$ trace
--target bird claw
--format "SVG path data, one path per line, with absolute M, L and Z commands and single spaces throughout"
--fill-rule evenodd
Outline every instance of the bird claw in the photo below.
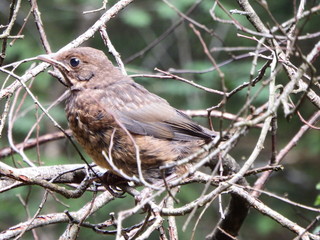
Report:
M 107 190 L 115 197 L 118 198 L 122 198 L 126 197 L 124 196 L 125 190 L 124 192 L 123 187 L 128 186 L 128 180 L 112 173 L 108 171 L 106 172 L 105 172 L 101 178 L 101 182 L 106 189 Z
M 103 184 L 106 189 L 113 197 L 118 198 L 125 198 L 124 194 L 125 192 L 119 189 L 114 189 L 113 186 L 107 185 L 108 184 Z

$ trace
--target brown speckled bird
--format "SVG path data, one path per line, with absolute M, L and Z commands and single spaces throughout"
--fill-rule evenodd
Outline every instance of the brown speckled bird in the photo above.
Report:
M 110 165 L 101 152 L 105 151 L 108 156 L 110 144 L 112 144 L 111 151 L 112 161 L 117 168 L 122 170 L 125 174 L 138 177 L 136 154 L 136 149 L 132 142 L 132 137 L 139 148 L 143 178 L 150 182 L 154 182 L 173 173 L 181 174 L 187 171 L 187 165 L 167 169 L 164 173 L 159 170 L 160 166 L 166 163 L 171 163 L 184 158 L 195 152 L 215 137 L 217 133 L 201 126 L 192 121 L 187 115 L 170 106 L 166 100 L 150 92 L 127 76 L 123 75 L 118 68 L 116 68 L 102 51 L 87 47 L 80 47 L 53 54 L 39 56 L 38 59 L 49 63 L 58 69 L 63 75 L 67 85 L 71 91 L 70 95 L 66 101 L 66 112 L 69 125 L 75 138 L 97 165 L 109 170 L 115 174 L 120 175 Z

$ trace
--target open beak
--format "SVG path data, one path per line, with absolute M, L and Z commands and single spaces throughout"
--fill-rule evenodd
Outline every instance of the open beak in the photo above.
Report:
M 69 72 L 71 69 L 67 66 L 61 62 L 55 59 L 57 55 L 56 53 L 53 53 L 49 54 L 45 54 L 37 56 L 37 59 L 48 63 L 55 67 L 59 68 L 57 69 L 65 70 Z

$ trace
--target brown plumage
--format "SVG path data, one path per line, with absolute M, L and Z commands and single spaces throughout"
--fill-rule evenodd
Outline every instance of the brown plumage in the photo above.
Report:
M 133 144 L 130 134 L 139 148 L 143 177 L 148 181 L 153 182 L 174 172 L 178 174 L 184 173 L 187 169 L 186 165 L 168 169 L 164 174 L 158 169 L 161 165 L 182 159 L 195 152 L 215 137 L 216 133 L 205 128 L 195 123 L 186 115 L 169 105 L 166 100 L 150 92 L 127 76 L 123 75 L 108 59 L 102 51 L 87 47 L 79 47 L 56 54 L 42 55 L 38 58 L 51 64 L 61 71 L 71 92 L 66 102 L 66 113 L 69 124 L 75 138 L 78 142 L 92 158 L 96 164 L 110 170 L 117 175 L 101 152 L 105 151 L 108 155 L 110 149 L 114 165 L 128 175 L 138 177 L 136 155 L 136 149 Z

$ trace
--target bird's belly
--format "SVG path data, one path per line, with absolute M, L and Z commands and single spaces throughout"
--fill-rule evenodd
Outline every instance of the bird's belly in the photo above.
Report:
M 168 163 L 174 162 L 187 156 L 195 152 L 204 142 L 198 141 L 183 142 L 156 138 L 151 136 L 146 136 L 131 134 L 131 138 L 123 129 L 114 127 L 94 128 L 87 123 L 81 122 L 79 118 L 73 117 L 68 116 L 69 125 L 77 142 L 81 145 L 86 152 L 93 160 L 99 166 L 107 169 L 118 175 L 122 172 L 129 176 L 138 176 L 137 153 L 140 159 L 142 172 L 144 178 L 152 182 L 177 171 L 184 173 L 186 170 L 185 166 L 171 168 L 164 171 L 160 171 L 159 167 Z M 135 144 L 131 141 L 134 140 Z

